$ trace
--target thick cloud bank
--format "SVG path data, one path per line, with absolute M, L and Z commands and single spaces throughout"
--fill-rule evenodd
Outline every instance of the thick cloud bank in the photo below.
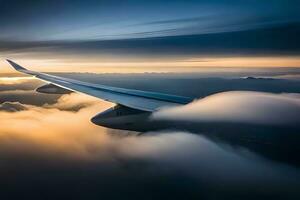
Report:
M 163 109 L 153 114 L 154 119 L 187 121 L 198 122 L 232 122 L 243 123 L 258 124 L 273 125 L 271 124 L 294 125 L 300 123 L 300 94 L 276 94 L 257 92 L 225 92 L 206 97 L 193 102 L 187 105 L 179 107 Z
M 260 156 L 245 148 L 233 148 L 229 146 L 216 144 L 202 136 L 182 131 L 173 131 L 153 132 L 142 135 L 116 130 L 111 135 L 111 130 L 92 124 L 89 119 L 96 114 L 108 108 L 113 104 L 75 93 L 61 96 L 47 96 L 54 100 L 50 102 L 45 94 L 43 102 L 36 103 L 36 97 L 31 90 L 26 97 L 17 90 L 0 92 L 0 97 L 9 92 L 16 94 L 14 101 L 27 99 L 27 103 L 3 102 L 0 106 L 0 196 L 4 199 L 43 199 L 47 198 L 52 199 L 140 199 L 233 199 L 244 199 L 246 193 L 250 200 L 260 197 L 278 197 L 299 199 L 300 172 L 297 166 L 273 162 Z M 297 99 L 297 95 L 280 95 L 280 98 Z M 290 152 L 287 157 L 293 157 Z

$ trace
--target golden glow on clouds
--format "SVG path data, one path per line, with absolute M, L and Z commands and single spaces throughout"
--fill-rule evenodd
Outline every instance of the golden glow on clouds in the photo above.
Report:
M 150 59 L 144 58 L 144 60 L 139 59 L 137 60 L 133 60 L 112 58 L 108 59 L 98 58 L 74 58 L 74 60 L 66 59 L 35 59 L 19 58 L 14 61 L 33 70 L 55 72 L 84 72 L 107 73 L 133 73 L 156 72 L 190 72 L 202 70 L 206 68 L 241 67 L 247 68 L 256 67 L 300 67 L 300 56 L 282 56 L 280 57 L 216 57 L 185 59 L 180 60 L 172 58 L 159 61 L 156 59 Z M 0 73 L 10 73 L 14 72 L 5 60 L 0 60 L 0 66 L 1 68 Z M 108 61 L 113 59 L 113 62 Z
M 6 85 L 11 84 L 11 85 L 19 83 L 21 83 L 25 82 L 29 80 L 36 79 L 33 77 L 0 77 L 0 84 L 4 84 Z
M 99 161 L 103 160 L 115 163 L 119 157 L 137 158 L 141 156 L 144 160 L 145 156 L 160 155 L 166 152 L 172 152 L 177 149 L 179 145 L 190 145 L 198 136 L 191 135 L 192 139 L 186 139 L 177 133 L 165 134 L 161 136 L 148 134 L 143 137 L 136 137 L 134 132 L 129 133 L 124 131 L 114 130 L 113 134 L 107 134 L 107 129 L 103 127 L 97 126 L 91 123 L 89 119 L 96 114 L 114 105 L 111 103 L 105 102 L 85 95 L 75 94 L 61 96 L 57 104 L 49 105 L 45 105 L 41 107 L 24 105 L 28 109 L 16 112 L 10 112 L 0 111 L 0 119 L 1 123 L 0 130 L 0 145 L 2 150 L 15 153 L 20 156 L 30 157 L 31 155 L 38 156 L 49 159 L 53 158 L 56 160 L 62 159 L 63 162 L 68 159 L 89 162 Z M 70 107 L 75 107 L 79 104 L 86 104 L 90 104 L 77 112 L 62 110 Z
M 46 105 L 41 107 L 25 105 L 27 110 L 15 112 L 8 112 L 0 111 L 0 119 L 1 123 L 0 130 L 0 139 L 2 146 L 8 145 L 16 151 L 30 151 L 33 149 L 39 149 L 37 153 L 52 156 L 56 156 L 58 155 L 70 158 L 91 159 L 98 155 L 93 154 L 96 152 L 90 152 L 90 148 L 101 148 L 101 144 L 105 144 L 107 137 L 105 129 L 94 125 L 88 120 L 98 112 L 100 112 L 112 106 L 113 104 L 99 100 L 95 101 L 95 98 L 77 94 L 72 94 L 70 95 L 66 95 L 60 98 L 57 104 L 51 105 Z M 61 109 L 67 109 L 71 106 L 75 106 L 79 104 L 91 104 L 77 112 L 67 111 Z

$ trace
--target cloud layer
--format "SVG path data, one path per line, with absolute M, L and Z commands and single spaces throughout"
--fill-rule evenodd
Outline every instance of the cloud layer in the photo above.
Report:
M 282 124 L 297 125 L 300 121 L 300 98 L 299 94 L 276 94 L 257 92 L 237 92 L 227 92 L 215 94 L 196 101 L 184 106 L 167 109 L 164 109 L 153 114 L 154 119 L 181 121 L 204 122 L 221 122 L 244 123 L 256 124 L 275 125 Z
M 0 193 L 14 196 L 23 195 L 35 198 L 41 197 L 39 193 L 35 193 L 21 180 L 29 180 L 32 187 L 54 198 L 70 196 L 79 199 L 84 199 L 73 188 L 80 187 L 80 193 L 89 194 L 93 197 L 119 198 L 123 195 L 134 198 L 143 198 L 145 194 L 152 198 L 166 195 L 165 191 L 169 191 L 168 195 L 176 198 L 186 196 L 194 197 L 209 196 L 216 192 L 223 196 L 230 195 L 232 190 L 238 196 L 251 187 L 254 195 L 261 194 L 256 188 L 258 184 L 265 188 L 264 195 L 279 194 L 289 191 L 289 195 L 296 195 L 296 189 L 282 187 L 282 182 L 291 185 L 299 184 L 292 177 L 298 177 L 297 170 L 286 166 L 281 167 L 265 161 L 247 150 L 242 150 L 243 157 L 231 150 L 227 151 L 201 136 L 182 132 L 152 132 L 142 136 L 138 136 L 121 131 L 117 131 L 111 134 L 104 128 L 91 124 L 88 119 L 96 113 L 112 105 L 102 102 L 95 102 L 87 97 L 74 95 L 66 95 L 57 100 L 57 104 L 40 107 L 29 105 L 22 105 L 27 108 L 14 112 L 6 112 L 0 111 L 0 149 L 1 167 L 0 174 L 3 180 L 10 180 L 6 185 L 6 189 Z M 74 112 L 66 110 L 69 106 L 76 107 L 83 104 L 87 105 Z M 215 184 L 225 184 L 225 188 L 215 188 Z M 48 186 L 54 188 L 50 194 L 47 190 Z M 240 181 L 248 183 L 240 186 Z M 62 187 L 56 187 L 59 181 Z
M 121 131 L 112 131 L 92 124 L 89 119 L 97 113 L 113 105 L 100 100 L 77 94 L 69 94 L 56 97 L 52 103 L 48 101 L 40 106 L 36 106 L 34 95 L 28 96 L 28 104 L 6 102 L 1 104 L 0 117 L 0 174 L 1 196 L 10 199 L 28 198 L 33 199 L 40 199 L 46 196 L 55 199 L 97 199 L 101 198 L 112 199 L 118 199 L 126 197 L 133 199 L 177 198 L 181 199 L 185 198 L 194 199 L 204 198 L 208 199 L 238 197 L 243 198 L 246 191 L 250 191 L 249 198 L 261 196 L 273 197 L 282 195 L 287 198 L 292 197 L 299 197 L 298 189 L 300 177 L 299 169 L 286 165 L 280 165 L 264 159 L 244 148 L 237 149 L 224 145 L 220 146 L 201 136 L 181 131 L 173 131 L 153 132 L 138 136 L 134 133 Z M 293 98 L 288 95 L 284 95 L 280 98 Z M 260 188 L 265 188 L 262 192 Z

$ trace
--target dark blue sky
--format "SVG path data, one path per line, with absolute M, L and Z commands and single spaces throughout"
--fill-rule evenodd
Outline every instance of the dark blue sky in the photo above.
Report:
M 123 1 L 119 0 L 101 1 L 55 0 L 51 1 L 41 0 L 30 0 L 26 1 L 20 0 L 14 0 L 6 1 L 0 0 L 0 24 L 1 28 L 0 39 L 13 41 L 18 40 L 24 41 L 57 40 L 87 40 L 94 39 L 99 40 L 106 39 L 135 38 L 161 36 L 183 35 L 228 32 L 242 30 L 254 29 L 274 26 L 285 23 L 292 23 L 300 21 L 300 1 L 294 0 L 271 0 L 267 1 L 249 0 L 224 0 L 180 1 L 176 0 L 150 1 Z
M 169 0 L 137 1 L 133 0 L 125 1 L 116 0 L 102 1 L 56 0 L 49 1 L 43 0 L 0 0 L 0 57 L 21 60 L 27 59 L 42 60 L 60 60 L 60 63 L 53 63 L 53 65 L 63 65 L 67 62 L 75 63 L 92 61 L 96 63 L 111 62 L 140 61 L 144 62 L 168 60 L 187 60 L 212 58 L 239 57 L 272 57 L 293 57 L 293 65 L 284 61 L 280 62 L 283 66 L 298 66 L 300 58 L 300 0 L 205 0 L 199 1 L 191 0 L 187 1 Z M 259 63 L 258 66 L 265 66 L 265 63 Z

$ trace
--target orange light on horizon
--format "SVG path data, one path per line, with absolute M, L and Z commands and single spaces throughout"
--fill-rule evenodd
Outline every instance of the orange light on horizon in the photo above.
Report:
M 177 60 L 173 58 L 172 59 L 159 61 L 146 59 L 137 61 L 125 61 L 119 60 L 111 62 L 101 60 L 101 58 L 92 60 L 80 59 L 73 60 L 73 61 L 61 59 L 57 60 L 45 59 L 17 59 L 16 62 L 33 70 L 52 72 L 84 72 L 107 73 L 133 73 L 156 72 L 191 72 L 200 71 L 206 68 L 253 68 L 272 67 L 276 68 L 281 67 L 291 67 L 296 68 L 300 67 L 300 56 L 291 56 L 269 57 L 247 57 L 221 57 L 197 58 Z M 1 69 L 0 73 L 14 73 L 15 71 L 4 60 L 0 62 Z

